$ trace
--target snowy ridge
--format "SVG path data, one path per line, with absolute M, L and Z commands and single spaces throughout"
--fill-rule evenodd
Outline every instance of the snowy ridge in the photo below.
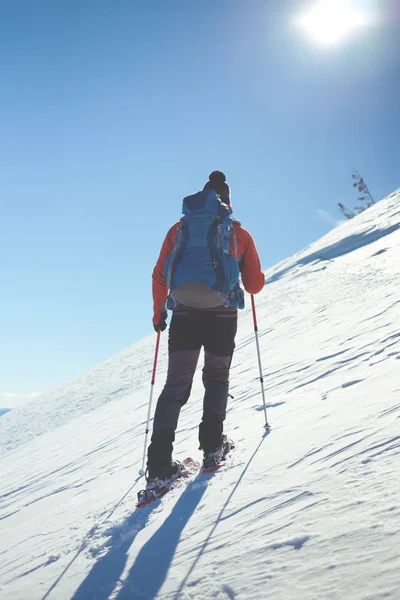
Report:
M 399 228 L 399 202 L 400 188 L 388 196 L 385 200 L 378 203 L 351 220 L 347 220 L 324 236 L 292 257 L 281 262 L 267 272 L 270 281 L 276 281 L 290 271 L 292 275 L 303 266 L 310 264 L 315 264 L 333 260 L 364 246 L 371 244 L 395 231 Z
M 0 598 L 18 600 L 156 599 L 175 600 L 216 599 L 359 600 L 397 599 L 400 582 L 400 496 L 399 476 L 400 432 L 400 294 L 400 190 L 267 272 L 268 283 L 256 300 L 271 434 L 265 437 L 250 308 L 241 314 L 231 378 L 232 395 L 225 428 L 240 445 L 231 463 L 211 477 L 198 476 L 139 513 L 134 511 L 135 494 L 144 484 L 139 476 L 154 342 L 154 334 L 61 387 L 0 418 Z M 201 412 L 201 363 L 189 403 L 183 409 L 175 447 L 176 457 L 198 456 L 196 431 Z M 166 338 L 164 334 L 156 393 L 162 388 L 166 368 Z
M 24 405 L 13 410 L 2 423 L 0 427 L 0 456 L 5 452 L 13 450 L 39 435 L 53 430 L 74 418 L 92 411 L 111 401 L 128 397 L 134 392 L 143 388 L 143 397 L 147 399 L 148 389 L 148 381 L 151 373 L 152 359 L 149 347 L 153 341 L 153 335 L 122 351 L 113 357 L 99 364 L 55 389 L 41 394 Z M 138 355 L 142 357 L 140 364 L 137 360 Z

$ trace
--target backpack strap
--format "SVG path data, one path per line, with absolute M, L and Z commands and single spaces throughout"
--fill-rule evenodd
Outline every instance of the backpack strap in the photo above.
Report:
M 238 262 L 238 253 L 237 238 L 235 229 L 232 221 L 231 226 L 231 235 L 233 240 L 234 250 L 234 256 L 237 262 Z
M 169 290 L 171 286 L 172 273 L 176 263 L 178 250 L 180 249 L 182 240 L 182 225 L 177 226 L 177 234 L 175 243 L 171 253 L 168 267 L 167 276 L 167 284 Z

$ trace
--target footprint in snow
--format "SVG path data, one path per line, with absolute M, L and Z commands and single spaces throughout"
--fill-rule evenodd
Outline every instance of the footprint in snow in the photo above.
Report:
M 225 584 L 223 585 L 222 586 L 222 591 L 225 592 L 229 600 L 235 600 L 236 596 L 236 594 L 231 586 Z
M 285 401 L 281 401 L 279 402 L 265 404 L 267 409 L 278 407 L 285 404 Z M 256 411 L 263 411 L 265 407 L 261 406 L 256 406 L 254 407 Z
M 363 380 L 364 379 L 359 379 L 357 380 L 353 380 L 346 382 L 341 385 L 342 388 L 346 388 L 362 382 Z

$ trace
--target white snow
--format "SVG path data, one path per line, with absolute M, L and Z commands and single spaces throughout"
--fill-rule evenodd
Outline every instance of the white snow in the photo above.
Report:
M 400 327 L 400 189 L 353 220 L 344 223 L 311 246 L 267 271 L 268 283 L 256 300 L 271 434 L 265 434 L 250 304 L 241 314 L 231 380 L 231 394 L 226 429 L 240 446 L 229 464 L 211 477 L 198 477 L 170 493 L 160 501 L 135 512 L 136 493 L 143 485 L 140 470 L 155 338 L 154 334 L 64 385 L 0 417 L 0 599 L 15 600 L 116 600 L 173 599 L 375 600 L 400 598 Z M 197 426 L 201 415 L 202 391 L 200 364 L 189 403 L 183 408 L 175 448 L 176 457 L 197 456 Z M 155 393 L 160 392 L 166 373 L 166 338 L 164 333 Z
M 12 409 L 16 407 L 21 406 L 29 401 L 34 398 L 40 395 L 40 392 L 26 393 L 19 393 L 21 394 L 5 392 L 0 392 L 0 406 L 9 408 L 7 409 Z

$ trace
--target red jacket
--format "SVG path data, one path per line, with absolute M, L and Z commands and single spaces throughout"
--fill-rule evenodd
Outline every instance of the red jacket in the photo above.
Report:
M 237 250 L 242 281 L 246 291 L 251 294 L 256 294 L 260 292 L 264 286 L 265 282 L 265 277 L 260 265 L 260 261 L 253 238 L 249 232 L 238 222 L 234 222 L 233 225 L 235 229 L 237 244 Z M 180 221 L 172 226 L 168 232 L 162 246 L 158 260 L 153 272 L 152 279 L 152 286 L 154 310 L 155 315 L 165 310 L 165 304 L 168 294 L 168 288 L 163 274 L 165 262 L 174 247 L 177 235 L 180 225 Z M 230 253 L 234 256 L 234 244 L 232 239 L 231 244 Z

